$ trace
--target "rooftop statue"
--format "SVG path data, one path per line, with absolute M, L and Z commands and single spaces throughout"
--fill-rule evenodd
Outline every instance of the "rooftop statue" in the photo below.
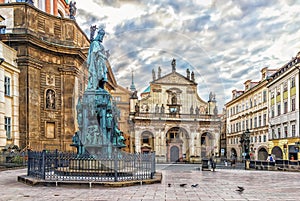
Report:
M 76 20 L 75 19 L 76 11 L 77 10 L 76 6 L 76 2 L 74 2 L 70 1 L 69 8 L 70 15 L 70 19 Z
M 107 69 L 106 65 L 107 59 L 105 49 L 102 43 L 105 33 L 104 29 L 100 28 L 95 39 L 91 42 L 88 54 L 87 63 L 89 68 L 89 72 L 88 89 L 100 89 L 98 88 L 104 89 L 104 86 L 107 81 Z

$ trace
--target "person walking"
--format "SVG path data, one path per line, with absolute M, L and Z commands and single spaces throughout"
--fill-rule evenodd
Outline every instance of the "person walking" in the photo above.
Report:
M 210 158 L 211 170 L 211 171 L 215 171 L 216 165 L 216 160 L 214 156 L 214 154 L 212 154 Z

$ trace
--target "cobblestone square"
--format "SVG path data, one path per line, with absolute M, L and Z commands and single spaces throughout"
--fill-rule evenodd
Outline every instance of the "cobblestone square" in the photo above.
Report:
M 283 200 L 290 201 L 295 200 L 299 200 L 300 192 L 300 186 L 299 173 L 293 172 L 265 171 L 247 171 L 239 169 L 217 169 L 216 172 L 206 171 L 199 171 L 199 165 L 188 165 L 184 164 L 172 165 L 165 164 L 163 165 L 157 164 L 157 171 L 162 172 L 163 176 L 162 183 L 158 184 L 131 186 L 119 188 L 119 187 L 108 188 L 104 187 L 92 188 L 52 187 L 36 187 L 17 182 L 17 176 L 26 175 L 26 169 L 0 171 L 0 175 L 1 201 L 16 200 L 81 200 L 116 201 L 131 200 L 135 201 L 166 200 L 170 201 L 177 200 L 189 200 L 193 201 L 200 200 L 252 200 L 250 201 L 261 200 L 266 201 Z M 246 189 L 242 192 L 237 192 L 237 186 L 241 186 Z M 198 184 L 198 187 L 192 187 L 191 184 Z M 180 184 L 186 184 L 183 188 Z

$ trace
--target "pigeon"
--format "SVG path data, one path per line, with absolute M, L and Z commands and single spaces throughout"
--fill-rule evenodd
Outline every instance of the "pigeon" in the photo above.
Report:
M 168 187 L 171 187 L 171 184 L 169 182 Z
M 245 190 L 243 187 L 239 186 L 236 186 L 239 188 L 235 191 L 237 191 L 241 193 Z
M 184 187 L 188 184 L 180 184 L 180 187 Z
M 191 187 L 197 187 L 199 185 L 197 184 L 192 184 Z

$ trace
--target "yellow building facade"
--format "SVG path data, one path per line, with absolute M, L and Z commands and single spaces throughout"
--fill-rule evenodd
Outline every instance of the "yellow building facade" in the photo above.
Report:
M 273 154 L 275 158 L 289 160 L 299 160 L 299 144 L 300 140 L 299 135 L 299 99 L 300 95 L 299 90 L 299 72 L 300 54 L 298 53 L 296 57 L 291 60 L 270 77 L 268 85 L 267 85 L 269 93 L 269 153 Z
M 17 52 L 13 49 L 1 42 L 0 43 L 0 149 L 5 150 L 9 148 L 13 148 L 15 146 L 19 147 L 20 143 L 19 128 L 19 76 L 20 72 L 17 66 L 16 60 L 17 58 Z
M 250 158 L 253 160 L 265 160 L 268 155 L 268 96 L 267 87 L 268 77 L 276 71 L 265 68 L 261 69 L 261 77 L 260 81 L 254 82 L 248 79 L 244 84 L 244 90 L 232 90 L 232 100 L 225 104 L 226 109 L 227 149 L 227 157 L 230 158 L 234 157 L 239 160 L 243 160 L 245 153 L 243 153 L 243 148 L 241 144 L 241 136 L 248 128 L 250 132 Z

